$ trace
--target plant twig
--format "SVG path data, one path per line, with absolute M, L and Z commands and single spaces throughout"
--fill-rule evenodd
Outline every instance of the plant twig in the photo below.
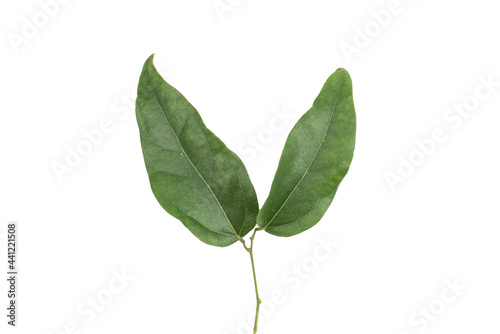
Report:
M 253 253 L 253 248 L 255 235 L 257 231 L 262 230 L 261 228 L 256 228 L 250 238 L 250 247 L 247 247 L 245 242 L 243 239 L 239 239 L 242 243 L 245 249 L 249 252 L 252 266 L 253 277 L 257 303 L 255 320 L 253 332 L 255 334 L 257 334 L 259 313 L 260 305 L 262 302 L 259 296 L 259 294 L 256 274 L 254 258 Z

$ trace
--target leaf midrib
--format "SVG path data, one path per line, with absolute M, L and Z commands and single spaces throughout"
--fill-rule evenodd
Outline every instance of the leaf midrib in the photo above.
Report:
M 320 150 L 328 132 L 329 128 L 333 115 L 335 109 L 339 98 L 340 91 L 342 87 L 344 80 L 344 76 L 342 76 L 342 79 L 338 89 L 337 94 L 334 105 L 331 110 L 331 114 L 324 134 L 320 144 L 306 170 L 299 181 L 295 186 L 281 206 L 276 212 L 269 222 L 265 225 L 263 229 L 266 229 L 277 216 L 281 211 L 294 192 L 300 184 L 307 174 L 315 159 L 319 151 Z
M 189 157 L 183 147 L 178 137 L 170 123 L 161 104 L 160 103 L 156 95 L 156 93 L 149 76 L 149 70 L 145 73 L 149 83 L 149 86 L 158 105 L 166 121 L 178 143 L 184 155 L 199 176 L 207 187 L 215 200 L 219 208 L 223 214 L 231 229 L 237 238 L 241 238 L 236 232 L 225 212 L 213 191 L 209 185 L 198 170 Z M 219 233 L 221 232 L 216 232 Z

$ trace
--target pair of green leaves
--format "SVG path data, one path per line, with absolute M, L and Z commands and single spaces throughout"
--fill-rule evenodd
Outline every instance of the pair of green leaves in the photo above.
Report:
M 231 245 L 251 231 L 256 225 L 275 236 L 291 236 L 303 232 L 316 224 L 322 217 L 330 205 L 340 183 L 349 169 L 355 145 L 356 119 L 352 95 L 352 84 L 349 74 L 343 69 L 339 69 L 329 77 L 310 110 L 305 113 L 291 131 L 287 139 L 268 198 L 260 211 L 255 191 L 243 162 L 217 137 L 205 126 L 199 114 L 186 98 L 160 76 L 153 64 L 153 55 L 145 63 L 139 82 L 136 111 L 145 163 L 153 192 L 158 201 L 167 212 L 181 221 L 194 235 L 207 244 L 223 247 Z

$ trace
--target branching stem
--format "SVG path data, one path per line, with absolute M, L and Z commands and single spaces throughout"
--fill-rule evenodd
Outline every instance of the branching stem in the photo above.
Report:
M 262 230 L 262 228 L 256 228 L 250 238 L 250 247 L 246 246 L 245 240 L 241 239 L 239 239 L 242 243 L 245 249 L 245 250 L 249 252 L 252 266 L 253 277 L 257 303 L 256 310 L 255 322 L 253 332 L 255 334 L 257 334 L 259 313 L 260 305 L 262 302 L 259 296 L 258 286 L 257 281 L 253 251 L 254 240 L 256 232 Z

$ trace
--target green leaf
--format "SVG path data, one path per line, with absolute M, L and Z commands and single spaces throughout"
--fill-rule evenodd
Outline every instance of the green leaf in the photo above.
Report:
M 159 203 L 167 212 L 181 221 L 194 235 L 207 244 L 223 247 L 230 245 L 251 231 L 256 224 L 258 205 L 256 194 L 245 167 L 237 155 L 227 148 L 222 141 L 207 128 L 195 108 L 187 101 L 185 97 L 163 79 L 153 66 L 153 54 L 145 63 L 139 82 L 136 112 L 145 162 L 152 190 Z
M 269 195 L 257 218 L 258 225 L 273 235 L 282 236 L 290 236 L 298 234 L 314 226 L 323 216 L 330 205 L 340 183 L 346 174 L 352 160 L 355 143 L 356 119 L 352 95 L 352 83 L 348 72 L 343 69 L 339 69 L 329 77 L 319 95 L 314 102 L 312 108 L 304 114 L 291 131 L 287 139 Z

